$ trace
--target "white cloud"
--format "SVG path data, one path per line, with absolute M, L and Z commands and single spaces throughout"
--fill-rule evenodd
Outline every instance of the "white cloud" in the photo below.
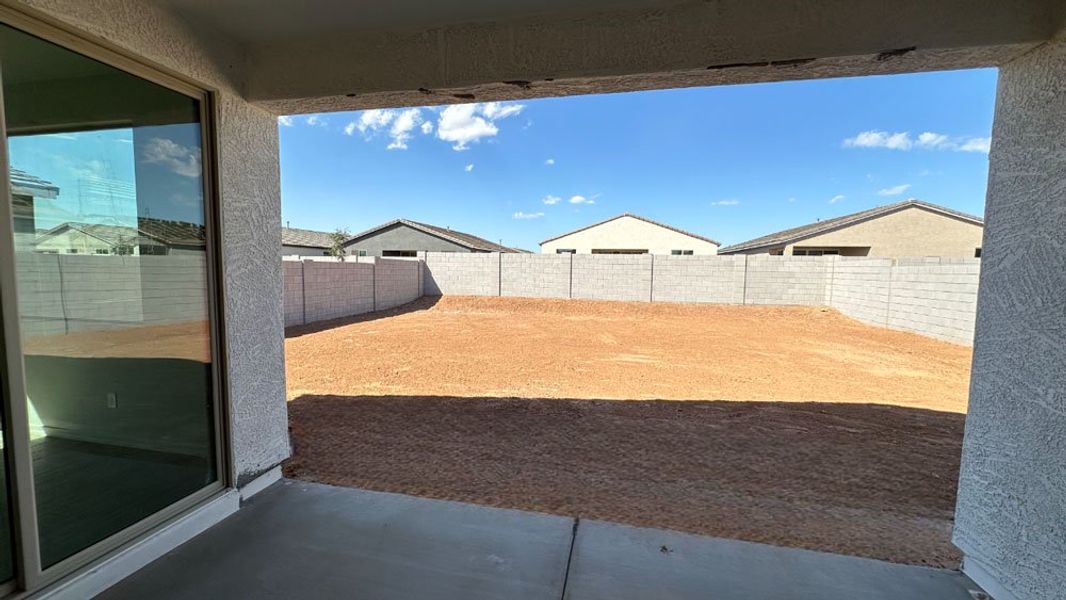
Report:
M 912 185 L 908 183 L 906 184 L 901 184 L 887 188 L 882 189 L 877 192 L 878 195 L 883 196 L 895 196 L 900 195 L 907 191 Z
M 453 143 L 453 149 L 457 151 L 467 150 L 470 144 L 479 142 L 482 138 L 496 136 L 499 130 L 494 121 L 517 115 L 524 109 L 524 105 L 516 104 L 503 104 L 496 102 L 481 104 L 469 104 L 451 105 L 441 111 L 437 124 L 437 137 L 442 140 Z
M 553 158 L 547 158 L 549 159 L 545 160 L 545 165 L 551 166 L 555 165 L 555 159 Z
M 383 132 L 391 139 L 386 149 L 393 150 L 408 149 L 408 143 L 413 137 L 416 129 L 421 128 L 422 133 L 428 133 L 432 128 L 432 124 L 425 121 L 420 108 L 411 108 L 402 110 L 386 109 L 374 109 L 363 111 L 357 120 L 350 121 L 344 128 L 344 134 L 351 136 L 358 130 L 366 141 L 370 141 Z
M 407 143 L 413 136 L 412 131 L 423 122 L 420 109 L 416 108 L 412 108 L 401 111 L 393 120 L 389 134 L 392 140 L 386 149 L 408 149 Z
M 560 197 L 549 194 L 543 198 L 542 202 L 546 205 L 553 205 L 558 204 L 562 200 Z
M 830 204 L 835 204 L 845 200 L 845 196 L 841 194 L 832 197 L 829 201 Z
M 569 204 L 595 204 L 595 198 L 587 198 L 581 195 L 573 195 L 569 200 Z
M 471 173 L 474 168 L 474 164 L 472 162 L 471 164 L 467 164 L 464 168 L 465 171 L 469 173 L 470 171 Z
M 178 175 L 192 178 L 201 176 L 201 153 L 199 148 L 185 146 L 165 138 L 151 138 L 144 146 L 142 150 L 142 158 L 145 162 L 162 165 Z
M 740 201 L 736 199 L 724 199 L 712 202 L 711 203 L 712 206 L 732 206 L 739 205 Z
M 982 138 L 971 138 L 962 143 L 958 148 L 959 151 L 968 152 L 981 152 L 986 153 L 990 152 L 991 144 L 991 138 L 987 137 Z
M 306 124 L 310 126 L 324 126 L 328 124 L 325 119 L 318 115 L 311 115 L 305 118 Z
M 893 133 L 877 130 L 868 130 L 860 133 L 843 141 L 843 146 L 849 148 L 881 148 L 904 151 L 913 149 L 957 151 L 966 152 L 988 152 L 990 148 L 990 138 L 984 137 L 953 137 L 946 134 L 927 131 L 919 134 L 916 138 L 912 138 L 909 132 L 897 132 Z
M 789 197 L 787 200 L 788 203 L 794 203 L 796 202 L 796 198 L 794 197 Z
M 421 124 L 421 130 L 423 134 L 430 134 L 433 130 L 434 126 L 431 121 L 426 121 Z
M 348 124 L 352 125 L 365 135 L 378 131 L 389 125 L 396 115 L 396 111 L 383 109 L 374 109 L 361 112 L 359 120 Z M 350 128 L 346 127 L 345 131 L 348 132 Z
M 491 102 L 481 105 L 481 113 L 487 118 L 492 121 L 517 115 L 524 109 L 524 105 L 516 104 L 502 104 L 499 102 Z
M 518 220 L 527 220 L 538 219 L 544 217 L 544 212 L 528 213 L 520 211 L 513 213 L 512 218 Z
M 908 150 L 914 145 L 908 132 L 889 133 L 884 131 L 871 130 L 862 132 L 851 138 L 844 139 L 843 145 L 847 147 L 872 148 L 884 148 L 900 150 Z
M 279 125 L 287 127 L 293 126 L 294 122 L 293 117 L 289 116 L 281 115 L 283 116 L 279 116 L 277 120 Z
M 918 135 L 918 144 L 920 147 L 932 149 L 941 148 L 949 144 L 949 138 L 947 135 L 931 132 L 924 132 Z

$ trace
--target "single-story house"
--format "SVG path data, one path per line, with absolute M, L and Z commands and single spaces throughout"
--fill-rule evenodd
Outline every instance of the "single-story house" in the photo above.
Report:
M 108 255 L 166 255 L 196 252 L 204 252 L 206 248 L 205 234 L 203 225 L 185 222 L 139 217 L 137 226 L 71 222 L 63 223 L 39 234 L 34 243 L 34 251 L 39 253 L 58 254 Z
M 329 249 L 332 245 L 332 233 L 297 228 L 283 227 L 281 231 L 282 251 L 282 256 L 318 256 L 329 255 Z
M 900 202 L 788 229 L 722 248 L 719 254 L 820 255 L 891 257 L 920 257 L 929 256 L 958 258 L 980 257 L 984 224 L 982 218 L 917 199 L 909 199 Z
M 355 235 L 345 242 L 346 254 L 358 256 L 415 257 L 419 251 L 442 252 L 462 252 L 483 253 L 490 252 L 513 253 L 522 251 L 498 244 L 477 236 L 451 229 L 405 219 L 396 219 Z
M 671 255 L 713 255 L 718 253 L 719 243 L 715 240 L 631 213 L 625 213 L 546 240 L 540 243 L 542 253 L 553 254 L 648 254 Z

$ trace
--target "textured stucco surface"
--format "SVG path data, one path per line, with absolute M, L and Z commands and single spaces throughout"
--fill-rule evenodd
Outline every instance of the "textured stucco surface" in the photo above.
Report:
M 1063 11 L 1058 0 L 901 0 L 889 3 L 878 0 L 717 0 L 680 2 L 668 7 L 630 7 L 578 15 L 565 12 L 509 20 L 490 13 L 478 21 L 429 27 L 410 26 L 316 35 L 283 40 L 250 40 L 249 98 L 278 112 L 291 113 L 599 93 L 676 87 L 967 68 L 1000 64 L 1052 36 Z M 380 60 L 337 60 L 356 56 L 380 57 Z
M 136 0 L 26 0 L 17 4 L 31 8 L 95 38 L 101 38 L 129 53 L 193 79 L 217 91 L 217 145 L 223 237 L 224 305 L 228 394 L 234 480 L 241 484 L 274 466 L 289 455 L 285 394 L 282 297 L 282 273 L 278 266 L 280 254 L 280 191 L 276 116 L 244 101 L 239 93 L 246 66 L 243 49 L 203 25 L 194 25 L 153 3 Z
M 1066 586 L 1066 434 L 1066 274 L 1066 42 L 1047 45 L 1001 68 L 986 207 L 986 226 L 969 409 L 959 488 L 954 541 L 964 551 L 967 563 L 978 565 L 1017 599 L 1061 598 Z

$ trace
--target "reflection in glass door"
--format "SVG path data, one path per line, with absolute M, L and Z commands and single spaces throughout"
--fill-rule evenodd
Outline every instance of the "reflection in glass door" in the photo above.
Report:
M 15 256 L 0 257 L 15 274 L 21 365 L 25 397 L 10 400 L 24 403 L 32 486 L 19 486 L 18 495 L 32 494 L 31 514 L 39 570 L 100 555 L 114 536 L 218 482 L 210 276 L 202 157 L 201 99 L 174 91 L 9 27 L 0 25 L 0 61 L 9 176 L 10 225 Z M 0 579 L 12 573 L 7 537 L 0 540 Z

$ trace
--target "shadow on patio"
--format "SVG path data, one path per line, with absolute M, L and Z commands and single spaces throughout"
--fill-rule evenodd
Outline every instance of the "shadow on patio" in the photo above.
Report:
M 934 598 L 938 600 L 972 600 L 973 583 L 958 572 L 902 565 L 873 560 L 613 524 L 414 497 L 284 480 L 252 498 L 241 511 L 102 594 L 102 599 L 305 598 L 354 598 L 380 600 L 592 600 L 641 600 L 651 598 L 739 600 L 895 600 L 902 598 Z

